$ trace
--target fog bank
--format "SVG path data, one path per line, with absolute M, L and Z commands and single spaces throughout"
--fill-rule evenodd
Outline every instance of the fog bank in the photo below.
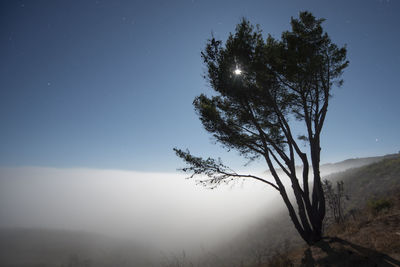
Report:
M 243 231 L 248 224 L 256 221 L 259 217 L 273 211 L 268 207 L 281 206 L 272 203 L 280 200 L 278 193 L 259 182 L 247 181 L 243 183 L 237 183 L 232 187 L 223 185 L 213 190 L 206 189 L 191 180 L 185 179 L 185 175 L 178 173 L 145 173 L 130 171 L 87 169 L 62 169 L 38 167 L 23 167 L 19 168 L 0 168 L 0 227 L 56 228 L 87 231 L 120 237 L 161 249 L 186 249 L 204 247 L 210 248 L 223 242 Z

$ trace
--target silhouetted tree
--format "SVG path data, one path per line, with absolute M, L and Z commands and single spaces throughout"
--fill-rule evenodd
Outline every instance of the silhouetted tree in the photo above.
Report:
M 326 200 L 326 202 L 328 205 L 328 212 L 330 212 L 331 217 L 334 221 L 336 223 L 342 223 L 344 220 L 344 202 L 350 198 L 346 195 L 345 196 L 344 187 L 344 182 L 342 181 L 338 181 L 336 185 L 336 191 L 335 189 L 330 181 L 324 179 L 323 184 L 323 188 Z
M 209 158 L 205 159 L 191 155 L 188 150 L 174 149 L 177 155 L 189 165 L 181 170 L 193 175 L 203 175 L 202 183 L 214 186 L 238 178 L 252 178 L 263 182 L 278 190 L 288 209 L 290 217 L 302 238 L 309 244 L 313 244 L 321 239 L 322 224 L 325 214 L 325 200 L 321 182 L 319 166 L 320 162 L 320 137 L 327 111 L 332 87 L 342 85 L 341 74 L 348 64 L 345 47 L 339 47 L 333 43 L 321 26 L 324 19 L 316 19 L 310 12 L 301 12 L 298 19 L 291 18 L 291 30 L 283 32 L 280 41 L 269 36 L 264 40 L 260 28 L 252 26 L 245 18 L 237 25 L 235 33 L 230 35 L 225 43 L 212 37 L 201 54 L 207 69 L 205 76 L 214 90 L 216 95 L 209 97 L 203 94 L 195 98 L 193 104 L 205 129 L 224 147 L 237 150 L 241 155 L 251 160 L 262 157 L 265 161 L 275 181 L 271 181 L 251 174 L 238 174 L 219 160 Z M 281 169 L 290 180 L 295 197 L 296 205 L 291 202 L 277 168 Z M 296 137 L 293 132 L 292 123 L 296 120 L 304 122 L 305 128 L 304 134 Z M 309 152 L 302 150 L 299 141 L 308 143 Z M 301 172 L 296 167 L 296 159 L 300 159 L 303 166 Z M 309 189 L 309 177 L 312 173 L 314 185 Z M 309 157 L 311 161 L 312 172 L 310 172 Z

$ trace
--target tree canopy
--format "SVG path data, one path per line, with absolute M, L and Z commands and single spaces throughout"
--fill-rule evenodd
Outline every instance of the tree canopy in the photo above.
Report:
M 320 155 L 320 136 L 325 120 L 332 89 L 342 85 L 342 73 L 349 63 L 346 58 L 346 48 L 334 44 L 322 27 L 323 19 L 318 19 L 308 12 L 300 12 L 299 18 L 291 18 L 291 30 L 283 32 L 280 39 L 275 39 L 269 34 L 265 39 L 259 26 L 254 26 L 245 18 L 237 26 L 235 32 L 230 34 L 225 43 L 212 37 L 208 42 L 201 55 L 207 70 L 205 77 L 216 94 L 212 96 L 200 95 L 192 103 L 205 129 L 224 147 L 238 151 L 241 155 L 251 160 L 258 158 L 264 159 L 273 177 L 274 181 L 269 181 L 264 178 L 249 174 L 238 174 L 220 161 L 211 158 L 205 159 L 191 155 L 188 150 L 173 149 L 188 165 L 182 170 L 194 175 L 202 175 L 208 177 L 201 180 L 203 184 L 214 185 L 241 177 L 255 179 L 266 183 L 279 191 L 288 209 L 290 217 L 299 233 L 308 244 L 313 244 L 322 237 L 322 224 L 325 214 L 325 200 L 319 171 Z M 295 199 L 295 206 L 290 200 L 278 168 L 290 179 Z M 298 136 L 294 136 L 292 123 L 297 120 L 304 123 L 305 132 Z M 302 170 L 296 169 L 296 158 L 301 160 Z M 310 175 L 313 179 L 312 191 L 310 193 L 309 182 Z M 301 147 L 300 142 L 307 142 L 307 148 Z

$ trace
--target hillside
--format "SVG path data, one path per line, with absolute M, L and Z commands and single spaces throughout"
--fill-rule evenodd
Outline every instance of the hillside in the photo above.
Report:
M 390 157 L 364 167 L 350 169 L 344 172 L 335 173 L 325 177 L 327 179 L 334 183 L 337 181 L 343 181 L 345 186 L 345 190 L 350 199 L 348 203 L 348 209 L 350 209 L 364 206 L 367 202 L 369 200 L 373 198 L 378 198 L 390 193 L 398 191 L 400 187 L 400 154 L 395 157 Z
M 322 177 L 328 177 L 329 175 L 339 173 L 347 171 L 346 170 L 358 168 L 375 163 L 377 163 L 383 160 L 390 159 L 398 158 L 400 154 L 386 154 L 388 155 L 370 157 L 356 158 L 352 158 L 337 162 L 333 163 L 326 163 L 320 165 L 320 173 Z M 301 173 L 302 169 L 302 166 L 296 166 L 296 171 Z M 277 172 L 282 175 L 285 175 L 281 169 L 277 169 Z M 270 173 L 267 170 L 266 173 Z
M 340 180 L 344 181 L 344 185 L 346 193 L 349 197 L 349 201 L 346 202 L 346 211 L 353 210 L 360 212 L 366 206 L 369 200 L 400 192 L 400 155 L 395 154 L 378 157 L 351 159 L 337 163 L 325 165 L 325 170 L 329 169 L 348 169 L 346 170 L 323 177 L 335 183 Z M 251 226 L 248 231 L 236 237 L 229 246 L 229 250 L 223 250 L 218 254 L 231 264 L 228 266 L 238 266 L 242 263 L 246 266 L 263 266 L 261 262 L 265 262 L 277 255 L 284 254 L 297 248 L 301 247 L 305 244 L 299 237 L 291 222 L 285 207 L 282 203 L 281 210 L 271 217 L 262 217 L 259 222 Z M 359 167 L 354 168 L 354 166 L 363 166 Z
M 363 266 L 367 267 L 384 266 L 382 267 L 400 266 L 400 190 L 391 192 L 393 193 L 384 198 L 387 203 L 391 203 L 390 207 L 382 209 L 375 206 L 367 205 L 360 209 L 357 215 L 348 217 L 343 224 L 330 225 L 327 229 L 325 233 L 327 237 L 313 247 L 299 246 L 289 251 L 282 251 L 268 259 L 267 263 L 253 266 L 267 267 L 286 266 L 298 266 L 305 267 L 309 266 L 322 267 L 326 266 L 337 267 L 342 267 Z
M 357 168 L 375 163 L 388 159 L 394 159 L 399 157 L 400 155 L 398 154 L 387 154 L 389 155 L 371 157 L 357 158 L 353 158 L 338 162 L 334 163 L 329 163 L 320 165 L 321 174 L 322 176 L 326 176 L 328 174 L 342 172 L 349 169 L 353 168 Z
M 346 204 L 347 217 L 344 223 L 328 225 L 325 234 L 327 238 L 317 246 L 311 248 L 301 245 L 286 251 L 281 250 L 269 259 L 269 263 L 255 266 L 361 266 L 400 266 L 400 156 L 392 156 L 363 167 L 354 168 L 325 177 L 332 182 L 343 181 L 345 186 L 345 190 L 349 198 Z

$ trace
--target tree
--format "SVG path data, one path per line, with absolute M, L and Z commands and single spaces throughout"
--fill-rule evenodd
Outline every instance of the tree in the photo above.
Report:
M 344 205 L 345 200 L 349 200 L 349 196 L 345 195 L 344 186 L 344 182 L 342 181 L 337 181 L 336 189 L 336 193 L 333 186 L 331 181 L 325 179 L 324 181 L 323 179 L 323 187 L 324 193 L 326 200 L 327 205 L 328 203 L 328 212 L 330 212 L 330 216 L 333 220 L 334 222 L 338 224 L 343 222 L 344 220 Z
M 193 156 L 188 150 L 174 149 L 177 155 L 187 163 L 187 167 L 181 169 L 185 172 L 191 173 L 191 177 L 201 175 L 203 184 L 215 186 L 223 182 L 228 182 L 237 178 L 250 178 L 266 183 L 280 193 L 296 229 L 307 244 L 311 245 L 322 239 L 322 224 L 325 214 L 325 201 L 319 169 L 320 159 L 320 136 L 325 120 L 332 88 L 341 86 L 343 82 L 341 78 L 342 72 L 348 65 L 345 47 L 338 47 L 323 30 L 321 25 L 324 19 L 316 19 L 310 12 L 301 12 L 298 19 L 291 17 L 291 30 L 283 32 L 280 41 L 269 35 L 264 41 L 260 28 L 252 25 L 245 18 L 238 24 L 234 34 L 230 34 L 225 44 L 213 37 L 208 42 L 201 55 L 207 69 L 205 77 L 215 92 L 213 96 L 200 95 L 193 100 L 194 107 L 205 129 L 212 134 L 216 141 L 228 149 L 235 149 L 244 157 L 251 160 L 262 158 L 266 163 L 273 177 L 273 181 L 250 174 L 240 174 L 223 164 L 221 160 Z M 281 178 L 287 176 L 290 180 L 296 204 L 292 203 Z M 296 137 L 293 130 L 293 124 L 295 120 L 304 122 L 304 133 Z M 302 170 L 296 169 L 296 161 L 301 161 Z M 308 150 L 302 148 L 299 142 L 306 142 Z M 309 176 L 313 178 L 312 189 L 309 184 Z

